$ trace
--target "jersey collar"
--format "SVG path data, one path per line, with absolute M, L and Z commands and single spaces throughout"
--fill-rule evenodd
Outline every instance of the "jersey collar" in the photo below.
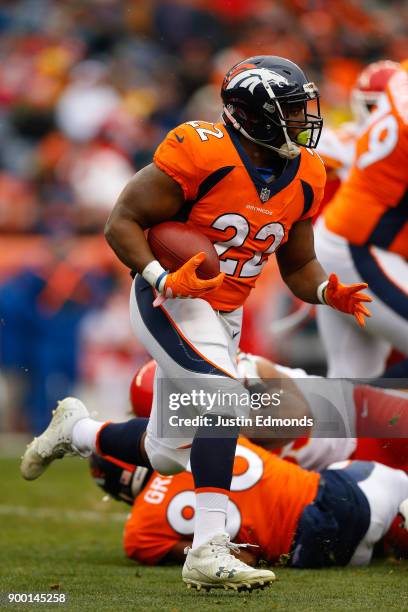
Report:
M 279 178 L 271 182 L 266 182 L 253 164 L 241 143 L 236 132 L 232 127 L 227 125 L 225 128 L 245 167 L 256 189 L 261 202 L 265 203 L 269 199 L 281 191 L 293 181 L 299 168 L 301 155 L 293 159 L 288 161 L 286 166 Z M 265 194 L 269 196 L 265 200 Z

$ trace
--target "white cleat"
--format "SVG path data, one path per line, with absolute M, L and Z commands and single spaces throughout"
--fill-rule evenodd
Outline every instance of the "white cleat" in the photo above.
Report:
M 80 420 L 90 416 L 88 411 L 84 404 L 78 399 L 72 397 L 68 397 L 57 403 L 58 407 L 53 411 L 53 415 L 49 425 L 45 431 L 38 437 L 34 438 L 27 448 L 22 458 L 20 469 L 22 476 L 27 480 L 33 480 L 38 478 L 55 459 L 62 459 L 66 454 L 75 455 L 80 455 L 78 451 L 72 444 L 72 432 L 74 424 Z
M 399 514 L 401 514 L 404 521 L 403 526 L 408 532 L 408 498 L 407 498 L 400 504 L 399 509 Z
M 208 590 L 212 588 L 219 588 L 238 591 L 264 588 L 276 579 L 272 571 L 252 567 L 242 562 L 233 555 L 231 551 L 239 552 L 240 548 L 248 545 L 239 545 L 231 543 L 229 535 L 225 533 L 215 535 L 209 542 L 194 549 L 186 548 L 187 557 L 182 570 L 182 578 L 188 588 L 192 588 Z

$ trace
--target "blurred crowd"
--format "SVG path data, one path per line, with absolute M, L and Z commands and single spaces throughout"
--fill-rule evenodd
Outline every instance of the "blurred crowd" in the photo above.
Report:
M 132 174 L 151 160 L 154 149 L 170 128 L 188 119 L 217 120 L 220 112 L 219 89 L 224 72 L 243 57 L 265 53 L 285 56 L 300 64 L 321 89 L 324 118 L 334 124 L 349 118 L 349 93 L 359 71 L 367 62 L 384 57 L 396 60 L 408 58 L 408 5 L 405 1 L 355 0 L 128 0 L 96 0 L 61 2 L 54 0 L 2 0 L 0 7 L 0 429 L 41 430 L 57 397 L 75 393 L 90 394 L 98 408 L 122 416 L 126 407 L 128 383 L 135 368 L 147 357 L 130 330 L 127 305 L 130 277 L 105 245 L 102 229 L 115 199 Z M 293 337 L 283 347 L 264 332 L 289 300 L 271 267 L 270 278 L 257 290 L 247 309 L 243 341 L 244 348 L 289 361 L 295 352 L 300 366 L 315 353 L 305 343 Z

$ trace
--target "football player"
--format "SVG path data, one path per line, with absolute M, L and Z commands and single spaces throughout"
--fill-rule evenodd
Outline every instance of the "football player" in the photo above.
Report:
M 282 440 L 264 439 L 260 443 L 283 458 L 294 462 L 307 469 L 319 470 L 324 469 L 331 463 L 348 459 L 355 459 L 375 461 L 397 469 L 408 470 L 408 392 L 376 387 L 374 381 L 372 385 L 356 383 L 350 380 L 332 381 L 307 374 L 304 370 L 285 367 L 258 356 L 240 353 L 238 360 L 238 370 L 241 376 L 248 381 L 249 385 L 255 385 L 258 378 L 269 384 L 276 378 L 280 385 L 283 378 L 289 377 L 306 403 L 302 405 L 305 414 L 312 416 L 314 423 L 307 435 L 288 441 L 282 446 Z
M 264 384 L 263 391 L 271 390 L 276 382 L 280 389 L 284 381 L 291 381 L 291 385 L 286 384 L 286 391 L 298 400 L 294 407 L 298 413 L 313 418 L 314 424 L 305 434 L 298 438 L 294 429 L 283 432 L 286 439 L 265 436 L 260 439 L 259 434 L 253 441 L 283 458 L 291 461 L 306 469 L 319 470 L 327 468 L 331 463 L 348 459 L 357 459 L 374 461 L 408 472 L 408 439 L 408 416 L 408 393 L 391 391 L 362 384 L 354 384 L 349 381 L 327 381 L 319 377 L 309 375 L 300 368 L 293 369 L 274 363 L 267 359 L 254 355 L 239 353 L 237 359 L 238 374 L 248 389 L 258 391 L 260 381 Z M 139 417 L 149 417 L 153 399 L 153 382 L 157 364 L 152 360 L 138 369 L 130 384 L 130 402 L 134 414 Z M 292 406 L 287 405 L 285 416 L 296 416 Z M 331 422 L 332 436 L 328 437 L 327 426 Z
M 247 563 L 256 563 L 260 558 L 272 564 L 280 561 L 297 568 L 315 568 L 339 565 L 364 565 L 370 562 L 374 546 L 387 532 L 399 510 L 407 520 L 408 474 L 374 462 L 353 461 L 334 465 L 320 472 L 310 472 L 270 454 L 264 449 L 240 437 L 237 445 L 227 513 L 226 529 L 236 544 L 230 544 L 232 551 L 238 552 Z M 171 476 L 163 476 L 154 471 L 132 472 L 94 454 L 91 459 L 91 471 L 98 484 L 112 496 L 132 504 L 132 511 L 125 526 L 123 543 L 127 556 L 144 564 L 154 565 L 164 561 L 184 561 L 184 547 L 191 546 L 196 510 L 193 478 L 189 466 L 184 473 Z M 228 568 L 221 567 L 219 573 L 219 580 Z
M 326 207 L 315 229 L 316 252 L 325 269 L 334 270 L 348 282 L 367 282 L 370 287 L 369 294 L 374 298 L 373 315 L 365 329 L 354 330 L 345 317 L 329 309 L 318 308 L 317 318 L 328 360 L 328 377 L 375 377 L 383 373 L 390 347 L 394 347 L 406 356 L 408 352 L 408 225 L 407 206 L 408 180 L 406 170 L 408 163 L 408 73 L 401 68 L 390 77 L 385 93 L 378 100 L 367 127 L 357 140 L 355 158 L 349 176 Z M 408 360 L 387 369 L 387 376 L 396 378 L 408 376 Z
M 197 496 L 194 539 L 183 569 L 183 581 L 196 587 L 213 584 L 220 588 L 255 588 L 272 582 L 273 572 L 248 567 L 230 554 L 230 539 L 224 528 L 238 429 L 233 422 L 246 411 L 239 406 L 217 402 L 209 416 L 204 405 L 192 407 L 198 417 L 208 415 L 205 423 L 180 437 L 162 427 L 169 419 L 169 398 L 172 393 L 200 392 L 243 395 L 247 393 L 239 381 L 234 357 L 239 342 L 243 305 L 270 255 L 276 251 L 282 278 L 295 295 L 306 302 L 321 303 L 355 316 L 361 326 L 369 313 L 363 302 L 372 300 L 359 292 L 366 284 L 342 285 L 335 274 L 328 278 L 315 257 L 311 219 L 319 206 L 325 183 L 324 165 L 314 151 L 322 128 L 318 89 L 295 63 L 276 56 L 256 56 L 239 63 L 227 73 L 222 86 L 223 122 L 214 124 L 197 121 L 184 123 L 170 132 L 155 153 L 153 163 L 138 172 L 122 192 L 106 226 L 106 238 L 121 261 L 137 274 L 131 292 L 131 318 L 135 332 L 159 365 L 156 374 L 154 403 L 145 441 L 148 460 L 139 452 L 144 429 L 137 430 L 137 422 L 102 425 L 84 414 L 82 404 L 67 400 L 61 403 L 48 430 L 29 446 L 22 463 L 23 477 L 35 479 L 52 460 L 67 450 L 86 453 L 98 446 L 104 454 L 137 465 L 150 465 L 164 475 L 184 470 L 190 460 Z M 143 231 L 170 218 L 193 224 L 212 241 L 220 258 L 221 274 L 210 280 L 200 280 L 195 273 L 205 255 L 199 252 L 175 272 L 169 274 L 154 257 Z M 229 424 L 214 427 L 220 416 Z
M 325 207 L 332 199 L 343 181 L 347 178 L 354 160 L 356 142 L 359 134 L 369 119 L 370 114 L 376 109 L 379 99 L 384 92 L 391 76 L 401 69 L 401 64 L 388 60 L 381 60 L 367 65 L 358 76 L 351 93 L 351 107 L 353 114 L 353 121 L 345 122 L 335 129 L 325 125 L 318 143 L 317 151 L 324 163 L 326 171 L 326 181 L 323 199 L 314 220 L 321 214 Z M 274 336 L 281 331 L 293 329 L 305 320 L 309 315 L 312 307 L 304 303 L 298 310 L 281 320 L 273 321 L 271 328 Z
M 351 108 L 354 120 L 342 124 L 336 129 L 324 126 L 317 150 L 325 165 L 327 176 L 323 205 L 332 198 L 340 185 L 348 176 L 354 159 L 356 141 L 363 127 L 368 121 L 372 112 L 377 108 L 379 100 L 386 88 L 391 76 L 402 68 L 399 63 L 388 60 L 382 60 L 368 64 L 358 76 L 351 93 Z

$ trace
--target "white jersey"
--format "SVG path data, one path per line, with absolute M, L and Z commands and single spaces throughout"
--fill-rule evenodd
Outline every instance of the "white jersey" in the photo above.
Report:
M 317 471 L 325 469 L 331 464 L 335 462 L 346 460 L 353 454 L 356 448 L 357 442 L 356 438 L 312 438 L 313 432 L 309 438 L 300 438 L 275 451 L 280 457 L 293 462 L 305 469 Z
M 355 432 L 352 424 L 352 430 L 348 429 L 348 437 L 319 437 L 317 420 L 315 416 L 315 424 L 309 437 L 299 439 L 289 443 L 280 449 L 279 456 L 296 463 L 305 469 L 315 470 L 319 471 L 328 467 L 331 463 L 348 459 L 356 449 L 357 441 L 351 434 Z M 352 402 L 352 408 L 354 413 L 354 403 L 352 394 L 346 390 L 346 398 L 344 392 L 344 382 L 330 381 L 328 386 L 326 378 L 308 375 L 304 370 L 298 368 L 294 369 L 275 364 L 276 369 L 294 380 L 308 402 L 311 412 L 315 415 L 315 408 L 313 404 L 312 389 L 316 391 L 317 380 L 324 381 L 322 391 L 330 387 L 330 403 L 335 405 L 336 410 L 346 424 L 350 419 L 350 402 Z M 314 380 L 313 384 L 304 383 L 305 379 Z
M 318 145 L 317 150 L 324 162 L 327 171 L 332 170 L 342 182 L 347 178 L 353 162 L 355 154 L 355 145 L 358 132 L 357 124 L 351 122 L 342 124 L 337 130 L 329 127 L 323 129 Z

